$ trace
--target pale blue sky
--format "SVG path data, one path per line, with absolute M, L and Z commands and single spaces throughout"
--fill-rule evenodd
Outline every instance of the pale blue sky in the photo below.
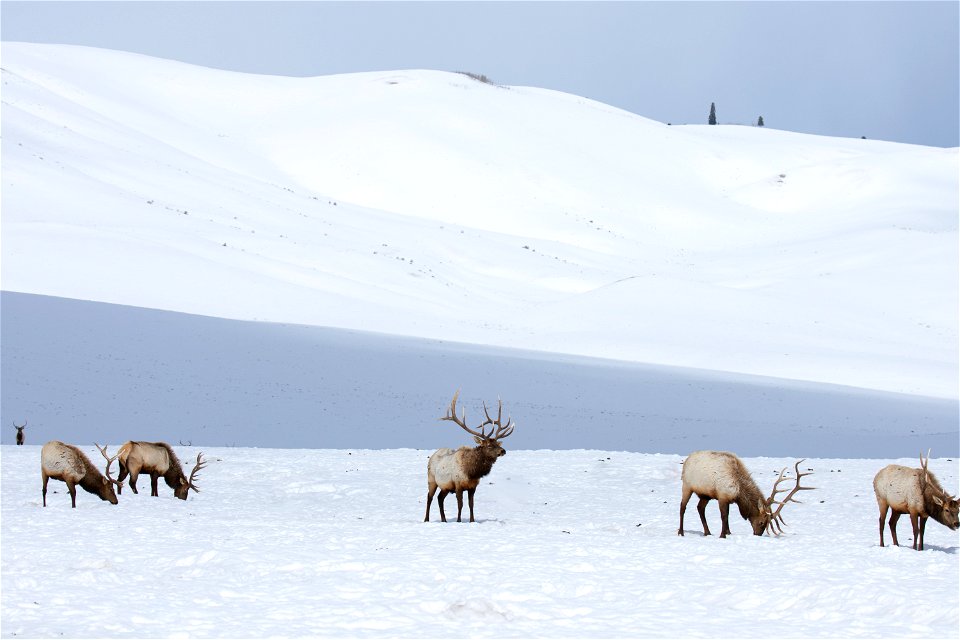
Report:
M 960 106 L 960 2 L 189 2 L 21 2 L 4 0 L 0 5 L 2 40 L 79 44 L 131 51 L 218 68 L 258 73 L 299 76 L 415 68 L 471 71 L 485 74 L 499 83 L 551 88 L 592 98 L 667 123 L 706 123 L 710 102 L 715 102 L 720 123 L 751 124 L 762 114 L 767 126 L 823 135 L 872 138 L 939 146 L 957 147 Z

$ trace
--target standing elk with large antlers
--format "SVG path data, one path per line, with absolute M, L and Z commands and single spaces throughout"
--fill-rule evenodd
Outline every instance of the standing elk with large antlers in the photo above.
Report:
M 102 448 L 96 445 L 107 461 L 105 478 L 81 450 L 75 446 L 58 441 L 50 441 L 43 446 L 41 452 L 41 465 L 43 506 L 46 507 L 46 500 L 48 480 L 52 478 L 66 483 L 73 508 L 76 508 L 76 486 L 78 485 L 86 491 L 99 496 L 103 500 L 115 504 L 119 503 L 113 486 L 120 484 L 110 476 L 110 466 L 116 457 L 108 457 L 105 446 Z
M 484 403 L 485 420 L 475 430 L 467 427 L 465 410 L 458 418 L 456 407 L 459 390 L 454 395 L 448 413 L 441 420 L 452 421 L 473 436 L 477 446 L 473 448 L 464 446 L 455 451 L 448 448 L 440 448 L 429 457 L 427 470 L 428 488 L 425 522 L 429 521 L 430 509 L 435 492 L 440 489 L 438 499 L 441 521 L 446 522 L 444 510 L 444 499 L 451 491 L 456 493 L 458 508 L 457 522 L 462 522 L 463 490 L 467 491 L 470 516 L 470 522 L 474 522 L 474 494 L 481 478 L 489 474 L 495 461 L 506 453 L 500 442 L 513 432 L 515 426 L 509 416 L 506 425 L 502 424 L 502 402 L 498 400 L 498 414 L 496 420 L 492 419 Z M 490 426 L 489 432 L 483 428 Z
M 909 514 L 913 532 L 913 549 L 923 550 L 925 525 L 928 518 L 932 518 L 952 530 L 956 530 L 960 524 L 960 505 L 957 498 L 946 493 L 935 476 L 928 470 L 929 450 L 925 461 L 922 452 L 920 456 L 921 467 L 917 469 L 893 464 L 887 466 L 876 474 L 873 484 L 880 512 L 879 520 L 880 546 L 884 546 L 884 522 L 888 508 L 892 510 L 889 526 L 894 545 L 899 546 L 896 530 L 897 523 L 901 514 Z
M 789 491 L 777 487 L 785 478 L 786 467 L 781 471 L 769 497 L 765 498 L 741 460 L 733 453 L 713 451 L 697 451 L 689 455 L 682 465 L 682 497 L 680 505 L 680 523 L 678 535 L 684 536 L 683 520 L 686 507 L 692 494 L 696 493 L 699 498 L 697 509 L 702 523 L 705 537 L 710 534 L 705 515 L 705 509 L 709 500 L 716 499 L 719 504 L 722 525 L 720 538 L 725 538 L 730 532 L 728 517 L 730 504 L 735 503 L 744 519 L 750 520 L 754 535 L 760 536 L 768 530 L 775 535 L 782 534 L 781 524 L 785 525 L 781 515 L 782 508 L 789 502 L 800 503 L 792 497 L 799 491 L 814 489 L 800 486 L 800 479 L 813 472 L 801 473 L 799 469 L 800 460 L 795 464 L 796 485 L 783 500 L 776 500 L 776 494 Z M 775 511 L 771 507 L 778 505 Z
M 178 499 L 186 500 L 190 489 L 200 492 L 194 482 L 196 474 L 205 466 L 207 460 L 202 460 L 202 453 L 198 453 L 196 463 L 188 479 L 184 474 L 179 460 L 170 445 L 164 442 L 155 443 L 128 441 L 119 448 L 117 456 L 119 458 L 120 470 L 118 478 L 121 483 L 129 473 L 129 484 L 134 493 L 138 493 L 136 483 L 140 473 L 148 473 L 151 478 L 151 496 L 158 496 L 158 479 L 162 476 L 168 486 L 174 490 L 174 494 Z
M 24 425 L 16 425 L 15 420 L 12 425 L 17 429 L 16 440 L 16 444 L 19 446 L 24 444 L 24 430 L 27 425 L 26 420 Z

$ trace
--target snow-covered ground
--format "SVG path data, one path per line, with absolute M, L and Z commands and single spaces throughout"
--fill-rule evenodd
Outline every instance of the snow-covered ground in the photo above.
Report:
M 116 507 L 80 490 L 74 511 L 62 484 L 52 482 L 46 510 L 41 505 L 38 446 L 2 446 L 2 633 L 4 637 L 196 638 L 201 637 L 504 637 L 676 638 L 680 637 L 957 638 L 959 621 L 958 534 L 930 521 L 923 551 L 879 546 L 878 511 L 870 483 L 885 460 L 807 459 L 800 468 L 815 471 L 804 482 L 817 487 L 783 511 L 787 526 L 782 537 L 755 537 L 733 509 L 730 538 L 702 537 L 694 503 L 688 507 L 684 537 L 677 536 L 681 456 L 581 450 L 508 451 L 476 493 L 476 523 L 438 522 L 436 503 L 430 523 L 424 523 L 426 450 L 204 449 L 211 462 L 199 477 L 200 492 L 182 503 L 162 484 L 159 498 L 126 490 Z M 749 458 L 745 460 L 762 490 L 768 493 L 779 470 L 794 458 Z M 929 464 L 948 490 L 957 490 L 957 461 L 936 458 Z M 900 543 L 910 545 L 910 523 L 900 519 Z M 712 530 L 720 530 L 716 502 L 707 511 Z M 198 448 L 177 447 L 181 459 L 195 458 Z M 85 448 L 93 461 L 101 455 L 90 445 Z M 917 466 L 915 457 L 892 461 Z M 446 513 L 457 512 L 450 496 Z

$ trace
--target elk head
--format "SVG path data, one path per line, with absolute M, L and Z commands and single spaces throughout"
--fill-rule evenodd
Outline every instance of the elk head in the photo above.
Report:
M 201 469 L 206 465 L 207 461 L 202 459 L 202 453 L 198 453 L 196 463 L 188 478 L 181 476 L 179 484 L 174 490 L 175 497 L 183 500 L 187 499 L 189 490 L 200 492 L 194 481 L 196 476 Z
M 784 477 L 787 467 L 782 469 L 769 497 L 761 510 L 761 517 L 757 521 L 751 520 L 755 535 L 761 535 L 768 529 L 772 535 L 779 535 L 783 533 L 781 525 L 786 526 L 781 514 L 782 509 L 787 503 L 792 502 L 800 504 L 800 502 L 792 497 L 799 491 L 816 489 L 812 487 L 801 487 L 800 482 L 801 478 L 812 474 L 812 472 L 801 473 L 798 465 L 806 460 L 802 459 L 795 463 L 795 486 L 791 489 L 778 489 L 779 483 L 790 478 Z M 783 500 L 776 500 L 776 494 L 790 491 Z M 778 505 L 775 511 L 771 511 L 774 504 Z
M 933 503 L 942 510 L 942 516 L 936 519 L 952 530 L 960 529 L 960 502 L 958 502 L 957 496 L 951 496 L 944 491 L 940 495 L 936 495 L 940 492 L 935 489 L 929 496 Z M 921 468 L 920 483 L 921 493 L 926 495 L 928 486 L 934 486 L 929 480 L 930 474 L 928 470 L 929 459 L 931 450 L 929 449 L 925 460 L 921 450 L 920 456 Z
M 448 413 L 441 420 L 452 421 L 473 436 L 479 450 L 488 458 L 493 459 L 503 456 L 506 452 L 502 445 L 502 440 L 512 434 L 515 426 L 509 416 L 506 425 L 502 424 L 502 402 L 498 397 L 498 415 L 496 420 L 492 419 L 485 404 L 483 406 L 486 419 L 474 430 L 467 426 L 465 410 L 462 411 L 461 417 L 457 416 L 456 404 L 459 393 L 459 389 L 454 395 Z M 484 430 L 489 425 L 489 431 Z

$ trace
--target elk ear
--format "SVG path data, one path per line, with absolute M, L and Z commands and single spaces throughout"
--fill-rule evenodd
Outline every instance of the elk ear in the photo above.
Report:
M 932 496 L 932 497 L 934 501 L 938 506 L 943 507 L 944 505 L 944 501 L 938 496 Z
M 484 443 L 484 439 L 478 436 L 475 436 L 474 438 L 475 442 L 479 445 L 481 445 Z

